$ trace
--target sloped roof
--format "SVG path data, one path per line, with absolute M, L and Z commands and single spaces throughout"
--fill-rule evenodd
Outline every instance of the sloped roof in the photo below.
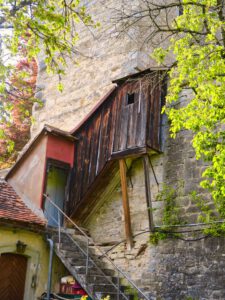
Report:
M 39 143 L 41 137 L 46 134 L 49 134 L 60 137 L 73 142 L 74 141 L 79 140 L 74 136 L 73 136 L 68 132 L 57 128 L 50 125 L 45 124 L 41 131 L 31 140 L 26 144 L 21 153 L 18 157 L 16 162 L 12 166 L 7 173 L 5 177 L 5 179 L 8 179 L 9 177 L 16 169 L 20 164 L 26 157 L 29 152 Z
M 1 179 L 0 184 L 0 222 L 15 223 L 20 223 L 29 227 L 29 225 L 35 225 L 43 227 L 46 225 L 46 220 L 34 214 L 25 204 L 10 185 L 5 181 Z

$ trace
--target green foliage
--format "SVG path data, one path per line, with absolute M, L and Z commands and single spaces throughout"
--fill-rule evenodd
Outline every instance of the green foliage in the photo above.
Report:
M 222 222 L 221 219 L 220 214 L 216 211 L 214 206 L 212 206 L 212 203 L 208 202 L 196 193 L 196 191 L 194 191 L 190 193 L 192 201 L 193 202 L 198 206 L 201 211 L 201 213 L 198 217 L 198 222 L 204 223 L 208 225 L 207 227 L 202 230 L 204 234 L 214 236 L 225 236 L 225 222 Z
M 63 68 L 66 64 L 66 56 L 73 54 L 73 47 L 79 38 L 77 30 L 77 24 L 81 22 L 86 25 L 96 27 L 100 25 L 95 24 L 87 12 L 85 7 L 81 5 L 79 0 L 72 1 L 48 0 L 27 1 L 17 1 L 13 4 L 11 0 L 0 2 L 1 13 L 0 22 L 0 26 L 4 28 L 11 27 L 13 31 L 5 32 L 2 38 L 5 46 L 8 50 L 9 55 L 13 56 L 18 54 L 18 50 L 24 47 L 27 55 L 30 58 L 34 58 L 41 52 L 47 66 L 47 70 L 50 72 L 54 72 L 59 75 L 63 72 Z M 8 69 L 8 65 L 1 62 L 1 75 L 5 75 Z
M 132 295 L 133 300 L 139 300 L 138 291 L 133 288 L 133 287 L 128 284 L 126 284 L 125 289 L 125 293 L 131 295 Z
M 176 202 L 176 198 L 182 193 L 183 187 L 183 182 L 179 182 L 177 187 L 172 187 L 168 185 L 164 184 L 161 192 L 158 193 L 156 200 L 159 201 L 163 201 L 164 204 L 163 209 L 162 224 L 161 229 L 157 230 L 154 232 L 150 234 L 150 243 L 154 244 L 154 245 L 158 244 L 159 241 L 165 239 L 169 236 L 175 238 L 179 236 L 179 234 L 174 233 L 170 233 L 171 227 L 171 226 L 176 225 L 181 225 L 182 221 L 180 217 L 179 212 L 180 209 Z
M 156 232 L 151 233 L 150 236 L 150 240 L 149 240 L 151 244 L 156 245 L 160 242 L 159 241 L 166 239 L 168 236 L 166 232 L 154 231 Z
M 207 224 L 212 222 L 218 220 L 215 214 L 215 210 L 214 207 L 212 207 L 211 203 L 207 203 L 209 202 L 205 200 L 207 199 L 203 199 L 202 196 L 199 195 L 198 196 L 196 191 L 192 191 L 190 194 L 191 198 L 191 201 L 196 204 L 196 205 L 200 210 L 201 212 L 198 217 L 198 222 Z
M 166 51 L 157 49 L 154 55 L 160 64 L 169 52 L 173 52 L 176 60 L 169 72 L 169 81 L 168 94 L 166 99 L 167 104 L 164 110 L 167 114 L 171 123 L 171 134 L 174 138 L 181 129 L 186 129 L 193 132 L 193 138 L 192 143 L 196 153 L 196 158 L 204 160 L 210 164 L 202 174 L 204 179 L 201 183 L 201 186 L 208 189 L 211 193 L 216 207 L 219 213 L 221 218 L 225 218 L 225 71 L 225 22 L 223 10 L 224 6 L 223 2 L 219 0 L 194 0 L 196 1 L 182 0 L 183 14 L 175 19 L 172 26 L 172 30 L 178 34 L 170 40 L 170 45 Z M 192 90 L 192 97 L 188 103 L 184 106 L 177 105 L 179 101 L 181 92 L 185 88 Z
M 162 225 L 166 227 L 170 226 L 171 225 L 176 225 L 181 223 L 181 221 L 179 215 L 179 208 L 176 203 L 177 191 L 177 189 L 172 187 L 165 184 L 164 183 L 162 191 L 157 195 L 157 201 L 163 201 L 164 203 L 163 216 L 162 221 Z
M 30 96 L 25 99 L 31 103 L 39 102 L 34 96 L 34 88 L 28 85 L 22 85 L 25 81 L 29 82 L 31 75 L 26 69 L 19 69 L 18 64 L 23 57 L 27 58 L 29 63 L 36 59 L 38 55 L 45 61 L 47 72 L 57 74 L 60 82 L 57 87 L 60 92 L 64 90 L 61 82 L 61 78 L 64 73 L 68 57 L 76 59 L 74 47 L 79 38 L 78 29 L 82 22 L 82 26 L 94 27 L 98 27 L 99 23 L 94 23 L 91 17 L 86 11 L 86 7 L 81 4 L 79 0 L 64 1 L 60 0 L 42 0 L 26 1 L 20 0 L 16 1 L 6 0 L 0 0 L 0 28 L 1 32 L 0 53 L 0 127 L 4 127 L 8 124 L 13 124 L 12 117 L 14 106 L 12 99 L 18 98 L 21 101 L 21 95 L 20 91 L 23 91 L 23 95 Z M 1 135 L 1 139 L 5 141 L 8 145 L 8 152 L 11 152 L 13 148 L 13 142 L 10 140 L 6 140 L 6 135 Z M 21 106 L 21 118 L 30 116 L 30 111 Z

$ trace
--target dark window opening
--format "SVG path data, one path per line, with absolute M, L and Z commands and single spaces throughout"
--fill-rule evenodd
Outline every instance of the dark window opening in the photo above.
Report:
M 131 94 L 127 94 L 127 105 L 130 105 L 134 103 L 135 99 L 135 94 L 133 93 Z

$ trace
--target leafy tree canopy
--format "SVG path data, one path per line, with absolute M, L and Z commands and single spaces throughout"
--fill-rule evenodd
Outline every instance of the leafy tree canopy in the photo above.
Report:
M 173 138 L 182 129 L 191 130 L 194 135 L 192 143 L 195 150 L 197 159 L 201 158 L 210 163 L 202 175 L 204 179 L 201 183 L 202 187 L 207 188 L 211 191 L 216 206 L 222 218 L 225 219 L 225 5 L 223 0 L 183 0 L 173 4 L 182 7 L 182 14 L 176 17 L 171 24 L 167 26 L 167 30 L 170 34 L 170 43 L 168 48 L 157 48 L 154 53 L 159 63 L 164 63 L 167 56 L 172 52 L 175 57 L 175 61 L 172 65 L 169 72 L 169 83 L 167 99 L 167 104 L 164 111 L 168 114 L 171 123 L 171 131 Z M 180 94 L 185 87 L 192 90 L 192 98 L 185 106 L 173 105 L 179 102 Z
M 29 68 L 18 68 L 18 61 L 24 58 L 31 62 L 39 55 L 43 56 L 48 72 L 52 72 L 58 75 L 60 80 L 66 65 L 67 57 L 76 53 L 75 44 L 79 38 L 77 30 L 78 23 L 82 23 L 86 26 L 98 26 L 98 24 L 93 22 L 90 16 L 86 11 L 85 7 L 81 5 L 79 0 L 31 0 L 0 0 L 0 139 L 7 140 L 7 136 L 5 126 L 10 126 L 13 120 L 13 111 L 14 105 L 11 99 L 15 99 L 18 95 L 23 102 L 29 98 L 29 103 L 32 101 L 38 101 L 34 97 L 35 88 L 29 84 L 30 72 Z M 21 118 L 24 113 L 27 118 L 27 108 L 21 111 Z M 13 149 L 12 144 L 9 138 L 8 143 L 8 148 Z M 63 88 L 59 80 L 58 90 Z M 24 98 L 21 98 L 22 93 Z

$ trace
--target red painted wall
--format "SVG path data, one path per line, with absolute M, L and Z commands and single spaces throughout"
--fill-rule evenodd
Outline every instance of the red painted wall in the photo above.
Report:
M 74 142 L 67 140 L 57 136 L 49 135 L 48 136 L 47 146 L 46 153 L 46 158 L 49 158 L 57 160 L 65 163 L 69 163 L 71 167 L 73 166 L 74 156 Z

